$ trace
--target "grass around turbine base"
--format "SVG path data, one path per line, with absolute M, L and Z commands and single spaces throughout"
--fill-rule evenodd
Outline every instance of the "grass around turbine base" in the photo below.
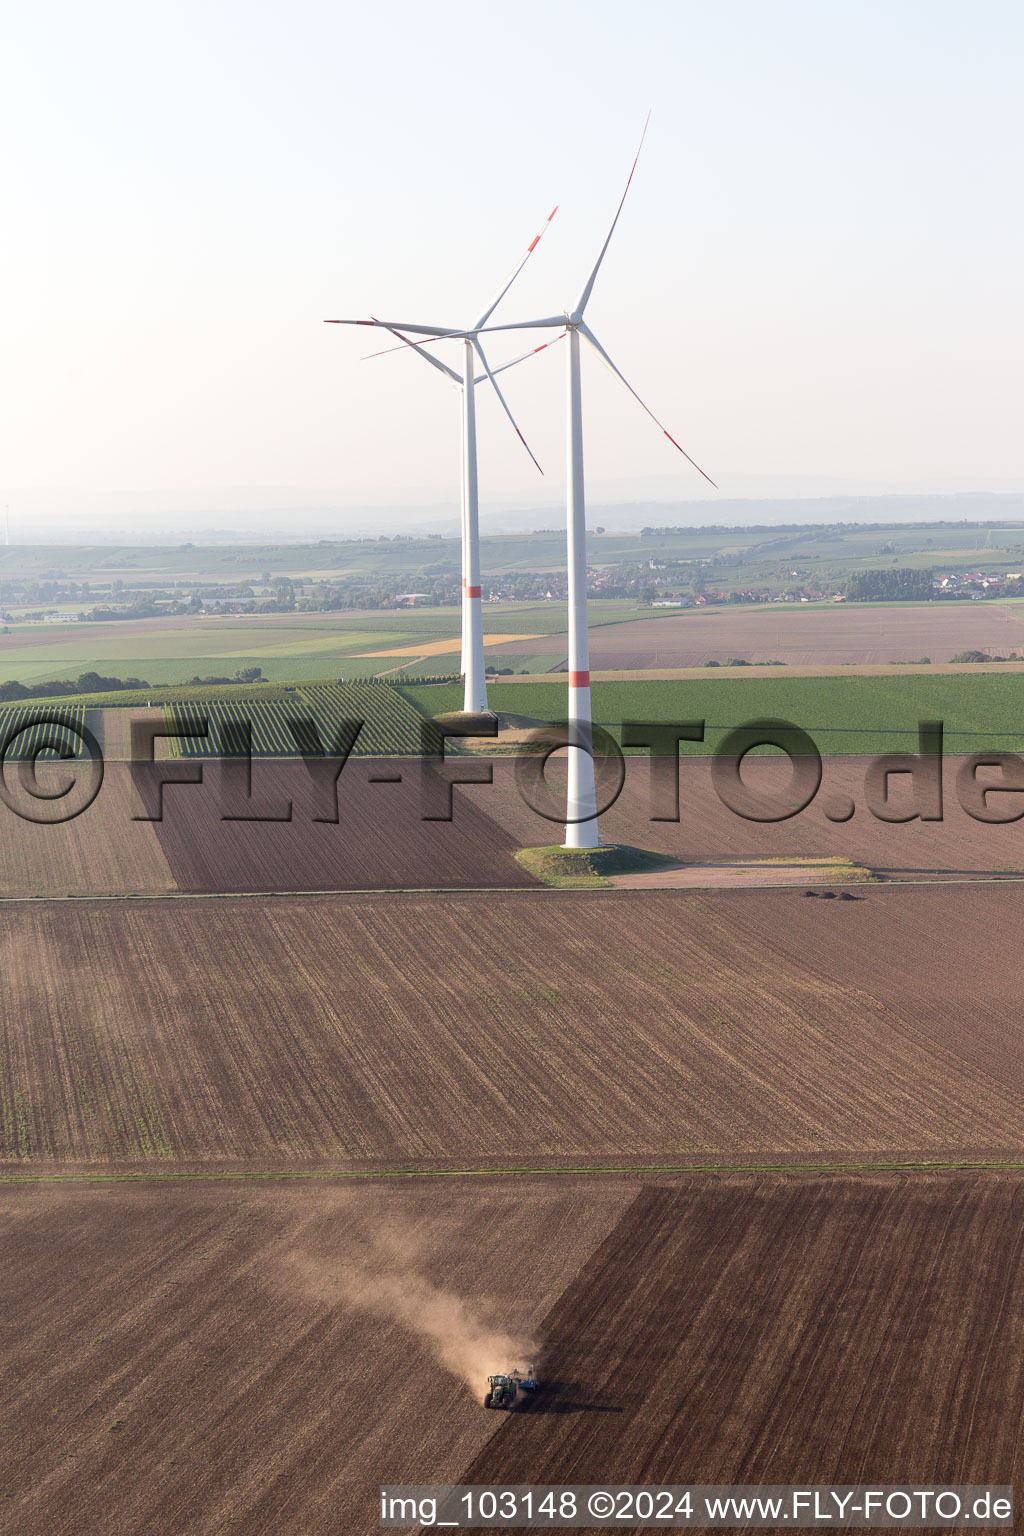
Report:
M 608 876 L 649 872 L 680 865 L 680 860 L 672 856 L 625 845 L 612 844 L 592 849 L 568 849 L 558 844 L 519 850 L 515 855 L 517 862 L 546 884 L 557 887 L 608 888 Z
M 687 863 L 674 856 L 621 844 L 608 844 L 595 849 L 568 849 L 558 844 L 521 849 L 514 856 L 519 864 L 545 884 L 558 888 L 611 889 L 610 877 L 654 873 L 675 868 L 738 870 L 763 870 L 778 866 L 788 871 L 798 868 L 809 885 L 823 885 L 873 882 L 878 878 L 870 869 L 840 856 L 818 858 L 778 857 L 715 865 L 705 861 Z

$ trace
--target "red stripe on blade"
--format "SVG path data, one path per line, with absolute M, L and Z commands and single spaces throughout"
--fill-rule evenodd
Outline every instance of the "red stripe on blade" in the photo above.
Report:
M 582 688 L 590 686 L 590 673 L 588 669 L 587 671 L 569 671 L 569 688 Z

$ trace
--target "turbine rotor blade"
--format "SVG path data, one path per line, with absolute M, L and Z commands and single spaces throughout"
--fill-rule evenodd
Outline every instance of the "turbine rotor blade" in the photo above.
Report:
M 466 333 L 461 330 L 435 326 L 428 326 L 406 322 L 397 322 L 374 319 L 328 319 L 323 323 L 345 325 L 373 326 L 393 331 L 398 330 L 407 331 L 435 340 L 451 337 L 463 337 Z
M 417 344 L 409 341 L 399 330 L 389 327 L 390 332 L 398 338 L 409 349 L 416 353 L 438 370 L 445 374 L 458 385 L 462 385 L 464 381 L 461 375 L 426 350 L 422 343 Z
M 464 337 L 474 337 L 481 334 L 524 329 L 539 329 L 562 328 L 566 326 L 569 317 L 564 313 L 556 316 L 521 322 L 509 322 L 497 325 L 476 327 L 460 335 Z
M 473 337 L 473 347 L 479 357 L 496 395 L 522 444 L 538 471 L 543 475 L 543 471 L 540 465 L 519 428 L 489 366 L 486 357 L 478 340 Z
M 640 405 L 645 412 L 655 423 L 670 442 L 714 488 L 718 489 L 717 485 L 671 435 L 654 415 L 621 373 L 591 331 L 581 321 L 578 326 L 580 334 L 584 337 L 606 366 Z
M 646 118 L 638 149 L 617 210 L 606 238 L 594 267 L 575 307 L 575 313 L 582 315 L 589 300 L 594 283 L 615 229 L 629 190 L 643 144 L 650 118 L 650 111 Z
M 567 333 L 563 331 L 560 335 L 549 342 L 543 343 L 527 352 L 491 370 L 491 375 L 496 375 L 534 356 L 541 351 L 565 338 Z M 474 384 L 480 384 L 487 375 L 479 375 L 474 380 Z
M 394 354 L 403 351 L 404 346 L 399 346 L 380 349 L 370 354 L 366 354 L 361 360 L 371 360 L 381 356 Z M 418 341 L 411 341 L 403 336 L 403 341 L 405 347 L 416 348 L 422 347 L 439 338 L 431 336 Z M 399 331 L 393 331 L 392 334 L 399 335 Z
M 558 210 L 557 204 L 549 215 L 543 226 L 531 242 L 517 265 L 503 285 L 492 299 L 484 311 L 476 321 L 476 329 L 484 325 L 510 288 L 529 259 Z
M 565 315 L 544 320 L 481 328 L 487 332 L 527 328 L 550 328 L 557 325 L 564 325 L 567 317 Z M 439 336 L 432 333 L 419 341 L 406 341 L 407 346 L 417 348 L 439 340 L 460 339 L 470 338 L 482 332 L 479 327 L 471 331 L 456 333 L 449 332 Z M 385 355 L 390 355 L 402 350 L 402 347 L 389 347 L 364 356 L 363 360 L 368 360 Z M 328 323 L 365 323 L 363 322 L 324 322 Z M 393 330 L 392 334 L 400 334 L 391 327 L 385 327 Z M 523 360 L 533 353 L 523 354 Z M 532 350 L 543 350 L 542 346 Z M 506 363 L 503 367 L 511 366 Z M 495 372 L 503 371 L 498 368 Z
M 548 329 L 565 327 L 569 316 L 564 314 L 533 320 L 460 330 L 452 330 L 441 327 L 417 325 L 411 323 L 369 319 L 364 320 L 330 319 L 323 322 L 329 324 L 371 326 L 388 330 L 392 332 L 401 331 L 420 335 L 424 338 L 423 342 L 408 343 L 414 347 L 441 340 L 472 339 L 480 334 L 525 329 Z M 396 350 L 388 347 L 387 352 Z M 370 356 L 383 355 L 377 353 Z

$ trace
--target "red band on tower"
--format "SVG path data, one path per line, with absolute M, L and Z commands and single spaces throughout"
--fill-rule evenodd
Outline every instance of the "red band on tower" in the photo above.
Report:
M 467 586 L 467 595 L 471 598 L 479 598 L 481 595 L 481 586 Z
M 581 688 L 590 686 L 590 673 L 588 669 L 587 671 L 569 671 L 569 688 Z

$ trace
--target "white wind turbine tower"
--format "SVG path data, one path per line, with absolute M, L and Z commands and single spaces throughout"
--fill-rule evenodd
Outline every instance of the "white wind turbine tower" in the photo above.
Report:
M 512 272 L 481 314 L 471 331 L 454 333 L 463 341 L 465 371 L 461 374 L 424 349 L 423 342 L 409 342 L 402 332 L 409 331 L 437 340 L 451 334 L 451 328 L 365 320 L 330 320 L 324 323 L 374 325 L 388 330 L 410 349 L 421 354 L 432 366 L 447 376 L 460 392 L 461 420 L 462 670 L 464 678 L 464 710 L 473 713 L 488 712 L 482 622 L 480 560 L 478 468 L 475 389 L 486 378 L 490 382 L 519 439 L 540 473 L 542 469 L 526 442 L 497 383 L 495 375 L 531 357 L 552 343 L 545 343 L 495 369 L 491 369 L 477 335 L 514 283 L 557 212 L 556 205 Z M 477 358 L 484 369 L 483 374 L 476 375 Z

